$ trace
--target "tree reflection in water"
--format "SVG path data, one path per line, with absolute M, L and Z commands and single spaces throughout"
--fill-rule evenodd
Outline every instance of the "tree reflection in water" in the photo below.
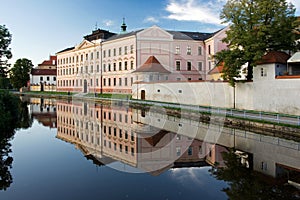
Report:
M 12 176 L 9 170 L 12 166 L 13 158 L 9 155 L 11 152 L 11 146 L 10 141 L 14 134 L 16 129 L 21 128 L 27 128 L 31 126 L 32 120 L 30 116 L 28 111 L 27 102 L 22 102 L 18 97 L 13 95 L 6 92 L 1 91 L 0 94 L 0 153 L 0 190 L 5 190 L 10 187 L 13 180 Z
M 223 152 L 222 154 L 224 161 L 226 167 L 218 167 L 217 163 L 210 171 L 212 175 L 219 180 L 223 180 L 229 183 L 229 188 L 224 188 L 223 191 L 228 195 L 229 199 L 234 200 L 241 200 L 239 199 L 248 200 L 267 200 L 272 199 L 276 200 L 289 199 L 300 199 L 299 195 L 299 191 L 291 185 L 285 184 L 280 180 L 275 179 L 259 173 L 252 170 L 246 167 L 246 165 L 241 162 L 240 156 L 236 154 L 234 149 L 229 149 L 229 152 Z

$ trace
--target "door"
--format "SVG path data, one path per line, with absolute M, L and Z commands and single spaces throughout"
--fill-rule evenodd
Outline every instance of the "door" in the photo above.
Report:
M 84 80 L 84 84 L 83 93 L 87 93 L 87 80 Z
M 145 95 L 145 90 L 141 90 L 141 100 L 145 100 L 145 97 L 146 93 Z

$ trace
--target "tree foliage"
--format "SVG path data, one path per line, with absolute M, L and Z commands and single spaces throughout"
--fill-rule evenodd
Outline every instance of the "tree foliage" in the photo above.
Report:
M 30 79 L 30 73 L 33 67 L 32 61 L 25 58 L 21 59 L 18 59 L 11 70 L 10 71 L 10 79 L 12 84 L 14 88 L 18 88 L 18 89 L 27 85 L 27 83 Z
M 10 187 L 10 186 L 13 181 L 12 174 L 11 176 L 10 169 L 12 166 L 13 159 L 10 155 L 11 151 L 11 146 L 10 141 L 14 134 L 16 129 L 21 128 L 29 128 L 32 124 L 32 119 L 30 116 L 26 102 L 21 102 L 19 98 L 5 91 L 0 91 L 0 150 L 0 190 L 5 190 Z
M 6 79 L 7 73 L 7 60 L 12 58 L 12 55 L 11 50 L 9 47 L 9 46 L 11 42 L 12 36 L 8 30 L 5 26 L 6 25 L 0 25 L 0 77 L 5 77 Z
M 292 186 L 278 183 L 274 180 L 270 181 L 271 178 L 247 168 L 241 161 L 239 156 L 235 153 L 235 149 L 229 149 L 229 152 L 223 152 L 222 154 L 226 167 L 222 168 L 217 166 L 212 168 L 210 171 L 212 175 L 219 180 L 223 180 L 228 183 L 228 187 L 223 189 L 223 190 L 227 195 L 229 199 L 234 200 L 241 200 L 239 199 L 248 200 L 259 199 L 264 200 L 275 199 L 273 200 L 290 199 L 298 199 L 297 194 L 296 196 L 298 190 Z
M 240 72 L 242 65 L 248 63 L 248 72 L 247 79 L 252 80 L 252 69 L 265 53 L 272 50 L 279 50 L 294 51 L 299 48 L 296 42 L 298 36 L 294 31 L 297 26 L 295 14 L 295 9 L 293 5 L 286 2 L 286 0 L 228 0 L 223 9 L 220 16 L 224 23 L 229 23 L 230 29 L 226 32 L 227 36 L 223 41 L 228 44 L 229 48 L 216 54 L 216 59 L 220 62 L 224 62 L 223 78 L 230 81 L 231 85 L 234 85 L 235 79 Z

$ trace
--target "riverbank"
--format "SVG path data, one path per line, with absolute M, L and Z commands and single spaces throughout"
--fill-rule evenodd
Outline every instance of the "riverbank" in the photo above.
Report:
M 262 134 L 276 136 L 300 141 L 300 121 L 299 116 L 288 115 L 277 113 L 269 113 L 250 110 L 224 109 L 225 108 L 206 107 L 200 106 L 184 105 L 154 101 L 148 101 L 132 99 L 130 95 L 114 94 L 104 94 L 100 95 L 88 94 L 55 93 L 37 92 L 26 92 L 24 93 L 14 92 L 19 95 L 31 97 L 32 96 L 42 98 L 51 98 L 81 101 L 93 101 L 93 102 L 106 104 L 112 101 L 118 101 L 123 105 L 139 108 L 142 108 L 146 110 L 155 108 L 159 112 L 165 112 L 169 115 L 181 118 L 192 118 L 205 123 L 222 124 L 227 127 L 240 129 L 242 130 L 251 131 Z

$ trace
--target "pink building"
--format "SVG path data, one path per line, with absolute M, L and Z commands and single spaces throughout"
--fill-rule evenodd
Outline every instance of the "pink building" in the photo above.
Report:
M 160 81 L 195 81 L 207 79 L 207 74 L 214 66 L 213 54 L 227 47 L 221 41 L 225 36 L 226 28 L 214 33 L 187 32 L 179 31 L 168 31 L 156 26 L 153 26 L 145 29 L 121 34 L 116 34 L 103 30 L 98 29 L 90 35 L 84 37 L 83 41 L 78 45 L 64 50 L 57 53 L 58 65 L 58 84 L 57 91 L 68 91 L 88 93 L 119 93 L 132 94 L 132 84 L 140 80 L 138 75 L 133 73 L 146 63 L 149 58 L 154 56 L 159 63 L 169 72 Z M 122 29 L 126 31 L 126 27 L 122 26 Z

